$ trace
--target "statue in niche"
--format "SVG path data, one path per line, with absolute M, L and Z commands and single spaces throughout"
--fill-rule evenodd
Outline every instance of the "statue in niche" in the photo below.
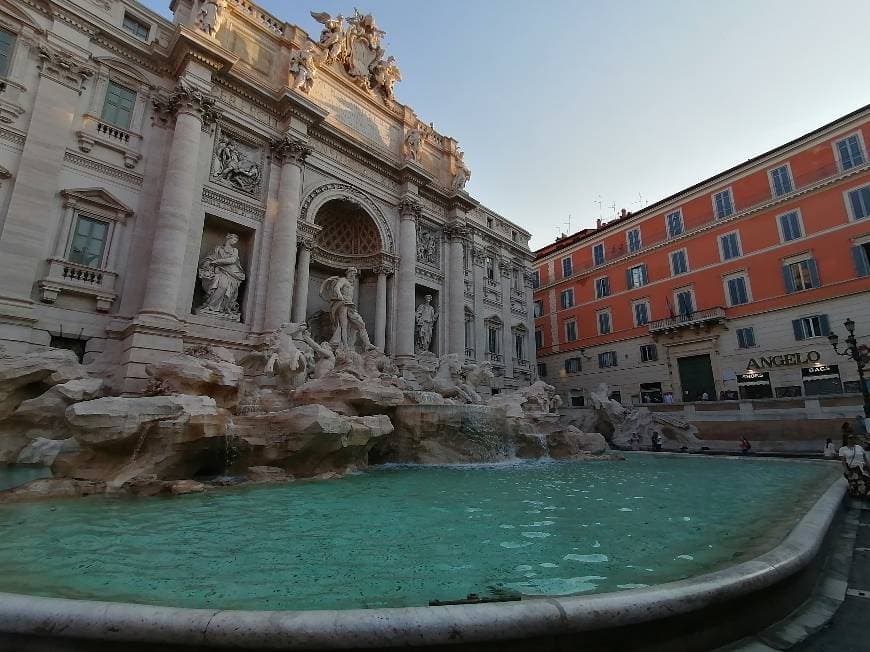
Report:
M 417 307 L 415 314 L 415 325 L 416 329 L 415 338 L 415 353 L 419 354 L 430 351 L 433 334 L 434 326 L 439 316 L 438 313 L 431 304 L 433 296 L 427 294 L 424 298 L 424 302 Z
M 227 4 L 226 0 L 202 0 L 196 20 L 196 24 L 201 31 L 213 38 L 219 30 L 224 18 L 224 14 Z
M 316 54 L 314 43 L 308 43 L 302 49 L 294 51 L 291 55 L 289 65 L 290 81 L 290 85 L 293 89 L 308 93 L 313 86 L 316 78 L 316 68 L 318 64 Z
M 354 288 L 358 273 L 357 268 L 352 267 L 347 269 L 345 276 L 332 276 L 325 280 L 321 286 L 320 293 L 321 297 L 329 306 L 331 320 L 334 331 L 329 343 L 335 349 L 346 349 L 355 350 L 357 337 L 361 342 L 365 351 L 377 348 L 372 345 L 367 332 L 364 320 L 356 309 L 354 298 Z
M 239 241 L 238 235 L 230 233 L 226 235 L 224 244 L 216 246 L 200 263 L 198 273 L 203 288 L 206 293 L 206 298 L 196 310 L 196 314 L 209 314 L 235 321 L 240 321 L 240 307 L 238 301 L 239 288 L 246 276 L 241 264 L 237 245 Z
M 410 161 L 420 162 L 426 131 L 415 127 L 408 132 L 405 139 L 404 148 L 405 158 Z
M 372 66 L 372 74 L 375 88 L 379 88 L 383 94 L 385 101 L 394 99 L 393 87 L 396 82 L 402 80 L 401 72 L 396 64 L 394 56 L 389 56 L 387 60 L 378 60 Z
M 249 160 L 240 150 L 237 144 L 222 134 L 215 148 L 212 172 L 213 176 L 228 181 L 239 190 L 250 193 L 254 192 L 259 188 L 261 180 L 261 171 L 259 165 Z
M 464 160 L 464 152 L 457 149 L 456 168 L 456 172 L 453 180 L 452 189 L 457 192 L 463 190 L 471 177 L 471 172 Z
M 334 19 L 326 12 L 313 12 L 309 12 L 313 18 L 324 26 L 320 36 L 319 45 L 326 51 L 326 57 L 325 62 L 329 64 L 342 59 L 345 52 L 345 39 L 344 18 L 340 13 Z

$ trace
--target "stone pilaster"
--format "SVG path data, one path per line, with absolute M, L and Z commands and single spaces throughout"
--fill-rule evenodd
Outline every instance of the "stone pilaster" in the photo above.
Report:
M 513 321 L 511 312 L 512 292 L 512 265 L 504 256 L 499 263 L 498 269 L 501 277 L 503 336 L 502 352 L 504 360 L 506 378 L 514 378 L 514 359 L 515 355 L 514 336 L 512 328 Z
M 30 329 L 36 321 L 31 313 L 34 282 L 50 251 L 53 239 L 59 237 L 65 241 L 65 235 L 56 233 L 60 224 L 50 224 L 45 221 L 58 213 L 57 195 L 63 164 L 64 146 L 72 132 L 74 112 L 70 107 L 77 107 L 85 82 L 94 72 L 71 54 L 59 51 L 52 46 L 41 45 L 37 53 L 39 58 L 39 76 L 26 140 L 20 158 L 0 238 L 0 258 L 5 268 L 0 280 L 0 320 L 4 325 L 4 340 L 12 345 L 9 350 L 26 350 L 30 341 Z
M 417 253 L 417 222 L 422 210 L 418 201 L 413 196 L 407 196 L 400 201 L 399 209 L 401 217 L 399 251 L 400 256 L 397 279 L 398 290 L 396 314 L 396 360 L 400 364 L 414 357 L 414 340 L 415 288 Z
M 380 267 L 373 270 L 377 276 L 374 338 L 373 343 L 380 351 L 385 351 L 386 343 L 387 309 L 387 276 L 390 271 L 385 267 Z
M 272 143 L 273 154 L 281 161 L 281 175 L 278 198 L 278 208 L 272 232 L 264 330 L 270 331 L 276 329 L 289 318 L 294 301 L 294 283 L 297 247 L 297 224 L 300 212 L 302 173 L 305 160 L 312 150 L 301 140 L 287 134 Z M 307 277 L 304 288 L 305 299 L 296 294 L 297 301 L 307 299 Z M 308 264 L 305 268 L 306 278 Z
M 307 308 L 308 292 L 311 256 L 311 252 L 314 242 L 309 238 L 306 237 L 301 239 L 297 261 L 296 284 L 294 294 L 295 299 L 292 304 L 292 321 L 298 323 L 305 322 L 307 317 Z
M 444 230 L 449 242 L 448 309 L 448 353 L 458 353 L 461 359 L 465 359 L 465 285 L 463 244 L 467 236 L 467 229 L 462 221 L 456 221 L 449 224 Z
M 155 227 L 151 260 L 148 270 L 144 300 L 140 314 L 176 320 L 178 297 L 182 283 L 185 253 L 187 248 L 190 228 L 189 222 L 199 186 L 197 177 L 200 141 L 203 123 L 213 122 L 216 116 L 214 99 L 182 79 L 171 97 L 157 108 L 175 116 L 175 126 L 166 165 L 163 189 Z

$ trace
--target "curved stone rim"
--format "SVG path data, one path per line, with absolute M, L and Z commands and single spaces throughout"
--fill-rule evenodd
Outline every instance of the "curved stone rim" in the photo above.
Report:
M 711 607 L 765 589 L 801 571 L 814 560 L 845 496 L 847 483 L 841 478 L 837 478 L 778 546 L 752 560 L 696 577 L 646 588 L 586 596 L 536 598 L 515 602 L 457 606 L 307 611 L 243 611 L 165 607 L 0 593 L 0 634 L 48 636 L 118 643 L 133 642 L 152 644 L 207 645 L 217 648 L 308 649 L 358 648 L 445 645 L 459 640 L 468 643 L 548 636 L 639 624 Z

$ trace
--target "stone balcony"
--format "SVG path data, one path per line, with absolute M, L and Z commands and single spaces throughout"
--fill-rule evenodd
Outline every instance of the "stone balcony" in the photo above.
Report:
M 63 293 L 92 297 L 96 302 L 96 310 L 102 312 L 108 312 L 117 296 L 115 289 L 118 274 L 107 270 L 95 268 L 59 259 L 49 259 L 49 269 L 47 277 L 39 282 L 41 300 L 46 303 L 54 303 L 58 296 Z
M 87 114 L 83 116 L 81 128 L 76 132 L 79 149 L 86 154 L 91 151 L 96 144 L 119 153 L 123 158 L 125 167 L 133 169 L 141 159 L 142 137 L 137 133 L 117 127 L 92 115 Z
M 688 314 L 653 321 L 649 323 L 649 330 L 650 334 L 654 335 L 676 331 L 687 328 L 696 328 L 709 327 L 724 324 L 726 319 L 725 314 L 725 309 L 721 307 L 716 307 L 708 309 L 695 311 Z

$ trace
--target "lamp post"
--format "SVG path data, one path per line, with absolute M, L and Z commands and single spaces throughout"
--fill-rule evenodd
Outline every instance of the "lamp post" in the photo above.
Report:
M 839 339 L 838 335 L 832 331 L 829 333 L 828 338 L 835 352 L 840 355 L 851 358 L 855 361 L 858 371 L 860 386 L 863 398 L 863 406 L 865 417 L 870 418 L 870 392 L 865 381 L 864 371 L 866 367 L 870 366 L 870 351 L 865 347 L 859 347 L 856 339 L 854 335 L 855 323 L 850 317 L 843 323 L 849 335 L 845 338 L 846 347 L 842 352 L 838 349 Z

